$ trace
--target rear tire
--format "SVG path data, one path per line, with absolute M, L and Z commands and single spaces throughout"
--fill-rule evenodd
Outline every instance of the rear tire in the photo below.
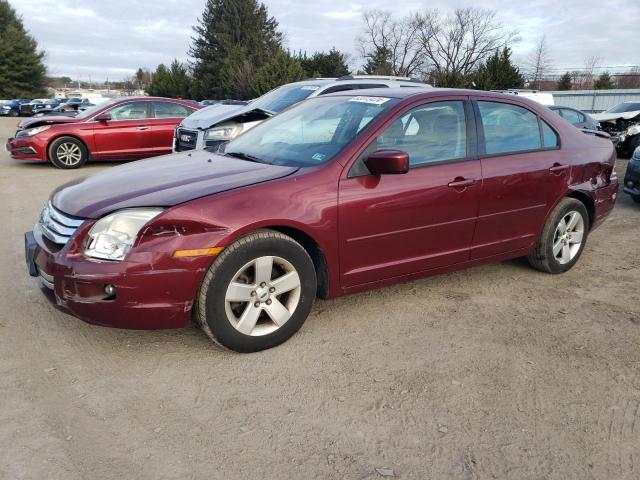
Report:
M 573 198 L 564 198 L 553 210 L 547 220 L 532 253 L 528 257 L 528 261 L 533 268 L 544 272 L 556 274 L 566 272 L 576 264 L 582 253 L 587 239 L 589 225 L 589 216 L 585 206 L 582 202 Z
M 273 230 L 260 230 L 239 239 L 223 250 L 213 263 L 206 274 L 197 296 L 195 315 L 197 323 L 216 344 L 237 352 L 253 352 L 277 346 L 285 341 L 298 331 L 308 316 L 315 298 L 317 281 L 313 262 L 304 248 L 290 237 Z
M 48 152 L 49 159 L 54 166 L 61 169 L 71 169 L 80 168 L 87 161 L 88 153 L 86 146 L 83 142 L 73 137 L 65 136 L 57 139 L 52 142 L 49 147 Z
M 640 195 L 630 195 L 633 201 L 636 203 L 640 204 Z
M 12 109 L 11 109 L 9 113 L 9 116 L 12 117 L 18 117 L 18 112 Z

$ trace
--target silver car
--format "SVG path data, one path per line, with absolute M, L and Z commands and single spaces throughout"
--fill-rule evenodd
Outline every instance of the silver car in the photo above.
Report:
M 338 78 L 323 78 L 306 80 L 283 85 L 244 105 L 233 105 L 222 102 L 197 111 L 185 118 L 175 130 L 173 150 L 175 152 L 218 146 L 229 141 L 258 124 L 294 104 L 311 97 L 342 91 L 362 89 L 399 87 L 416 88 L 432 88 L 428 84 L 406 77 L 359 75 L 348 75 Z

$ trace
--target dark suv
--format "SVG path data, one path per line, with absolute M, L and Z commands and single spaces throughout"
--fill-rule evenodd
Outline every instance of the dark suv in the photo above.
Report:
M 624 185 L 623 189 L 625 193 L 628 193 L 635 202 L 640 204 L 640 147 L 635 149 L 635 150 L 628 164 L 624 180 Z

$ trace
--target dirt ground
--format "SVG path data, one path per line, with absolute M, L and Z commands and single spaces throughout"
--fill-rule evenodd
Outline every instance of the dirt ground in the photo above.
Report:
M 0 249 L 7 254 L 0 271 L 0 479 L 370 479 L 392 474 L 401 479 L 638 479 L 640 473 L 640 207 L 622 194 L 611 217 L 591 235 L 579 265 L 560 277 L 536 272 L 521 261 L 504 262 L 329 301 L 318 301 L 303 329 L 283 346 L 248 356 L 216 350 L 197 329 L 148 332 L 114 330 L 92 326 L 54 310 L 25 271 L 22 233 L 31 228 L 54 186 L 113 165 L 92 165 L 69 173 L 44 164 L 24 164 L 11 160 L 4 149 L 0 155 Z M 14 120 L 1 119 L 0 142 L 14 132 Z M 627 162 L 620 161 L 617 170 L 622 177 Z

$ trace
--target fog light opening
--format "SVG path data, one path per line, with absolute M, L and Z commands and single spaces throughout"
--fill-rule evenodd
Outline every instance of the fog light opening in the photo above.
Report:
M 105 300 L 110 300 L 115 298 L 116 294 L 116 289 L 114 285 L 109 284 L 105 286 L 104 290 L 106 295 Z

